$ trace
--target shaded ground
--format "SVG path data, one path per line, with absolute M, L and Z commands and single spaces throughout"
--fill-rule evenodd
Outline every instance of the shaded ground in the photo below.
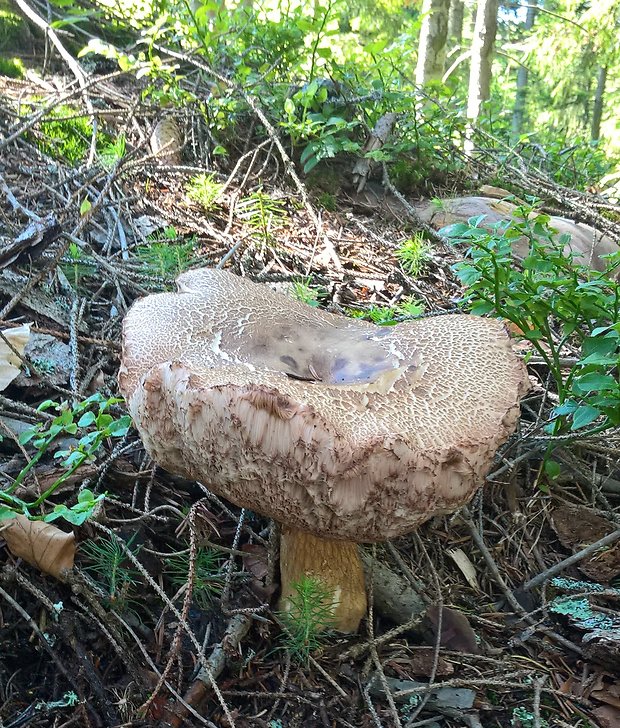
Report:
M 330 636 L 305 664 L 291 658 L 291 643 L 270 605 L 270 525 L 262 518 L 219 501 L 205 485 L 177 480 L 152 465 L 134 431 L 111 433 L 69 478 L 54 451 L 75 449 L 83 435 L 106 428 L 75 416 L 77 431 L 64 430 L 23 478 L 14 494 L 33 500 L 60 477 L 65 478 L 42 513 L 60 503 L 75 504 L 77 490 L 108 494 L 87 522 L 73 527 L 77 545 L 74 570 L 61 582 L 0 547 L 4 565 L 0 578 L 0 718 L 5 726 L 155 726 L 187 714 L 185 725 L 291 727 L 296 726 L 599 726 L 620 726 L 620 581 L 620 552 L 617 540 L 584 554 L 583 548 L 618 529 L 618 433 L 567 443 L 558 451 L 563 470 L 553 482 L 539 467 L 545 444 L 537 428 L 550 405 L 540 365 L 531 372 L 537 386 L 524 404 L 521 429 L 502 451 L 481 495 L 460 516 L 433 520 L 412 536 L 375 548 L 376 567 L 389 568 L 387 595 L 379 594 L 359 637 Z M 177 119 L 184 150 L 177 166 L 162 166 L 153 158 L 147 142 L 161 112 L 141 105 L 139 91 L 123 78 L 98 78 L 89 91 L 111 142 L 125 133 L 127 153 L 90 166 L 58 161 L 69 153 L 46 124 L 61 96 L 52 87 L 0 79 L 1 317 L 4 330 L 29 322 L 37 348 L 26 350 L 19 375 L 1 395 L 1 486 L 9 491 L 37 450 L 19 436 L 36 422 L 48 427 L 54 412 L 36 410 L 46 398 L 75 405 L 94 393 L 115 396 L 122 315 L 137 297 L 172 286 L 176 273 L 191 265 L 222 266 L 339 312 L 364 311 L 369 315 L 409 297 L 423 302 L 427 314 L 453 310 L 460 291 L 449 266 L 459 255 L 436 240 L 415 279 L 402 268 L 395 251 L 416 230 L 415 222 L 358 200 L 350 186 L 347 166 L 326 166 L 301 189 L 284 174 L 288 161 L 273 144 L 255 138 L 252 123 L 240 129 L 238 147 L 217 167 L 199 116 L 188 111 Z M 601 222 L 596 201 L 566 190 L 554 190 L 553 205 L 592 222 Z M 422 620 L 385 605 L 397 593 L 408 599 L 421 583 L 431 609 Z M 209 168 L 214 176 L 188 196 L 188 182 Z M 79 92 L 73 91 L 61 114 L 77 113 Z M 122 403 L 111 402 L 108 409 L 114 422 L 125 416 Z M 492 168 L 492 159 L 473 170 L 483 183 Z M 548 570 L 575 552 L 580 557 L 554 574 Z M 35 97 L 48 108 L 43 119 L 27 103 Z M 549 191 L 538 176 L 530 176 L 531 192 Z M 206 210 L 195 198 L 212 195 L 215 182 L 217 195 Z M 74 143 L 87 151 L 91 140 L 85 135 Z M 207 674 L 217 674 L 216 687 L 203 684 Z

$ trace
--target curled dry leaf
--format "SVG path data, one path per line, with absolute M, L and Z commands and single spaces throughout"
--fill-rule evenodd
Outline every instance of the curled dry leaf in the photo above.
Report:
M 72 569 L 76 550 L 74 534 L 64 532 L 54 525 L 40 521 L 32 521 L 22 515 L 18 515 L 0 523 L 0 534 L 5 540 L 9 549 L 14 556 L 22 558 L 30 564 L 37 567 L 42 571 L 64 581 L 66 571 Z
M 150 138 L 150 144 L 152 152 L 156 155 L 162 164 L 173 165 L 179 165 L 181 162 L 181 153 L 183 142 L 182 133 L 176 121 L 172 117 L 167 117 L 160 120 L 156 125 Z
M 268 583 L 268 574 L 269 574 L 267 549 L 257 544 L 244 544 L 241 549 L 244 552 L 243 563 L 252 576 L 250 587 L 255 594 L 263 601 L 269 601 L 273 595 L 277 585 Z
M 458 548 L 448 550 L 448 554 L 453 560 L 465 578 L 468 584 L 476 591 L 481 591 L 477 581 L 476 569 L 468 557 L 462 549 Z
M 23 356 L 25 347 L 29 340 L 30 336 L 30 328 L 31 324 L 23 324 L 22 326 L 4 329 L 0 338 L 0 391 L 4 390 L 18 375 L 21 372 L 19 368 L 21 363 L 20 356 Z

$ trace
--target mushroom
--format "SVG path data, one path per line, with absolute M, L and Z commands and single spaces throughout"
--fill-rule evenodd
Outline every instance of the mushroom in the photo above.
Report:
M 320 579 L 331 596 L 335 629 L 355 632 L 366 610 L 365 579 L 356 543 L 381 541 L 403 535 L 433 516 L 455 511 L 472 497 L 490 468 L 495 451 L 514 430 L 519 414 L 519 397 L 529 388 L 525 368 L 515 355 L 501 321 L 467 315 L 443 315 L 385 327 L 319 310 L 225 271 L 201 269 L 183 273 L 177 280 L 178 292 L 151 295 L 136 302 L 125 317 L 119 384 L 149 455 L 168 472 L 203 481 L 215 492 L 235 504 L 273 518 L 281 524 L 281 607 L 288 609 L 295 584 L 304 573 Z

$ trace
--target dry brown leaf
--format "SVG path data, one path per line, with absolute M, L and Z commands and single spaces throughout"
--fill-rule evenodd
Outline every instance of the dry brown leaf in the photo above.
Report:
M 602 703 L 604 703 L 614 707 L 620 710 L 620 682 L 616 681 L 612 683 L 604 682 L 603 683 L 600 688 L 591 691 L 590 696 Z
M 250 583 L 250 587 L 255 594 L 262 600 L 269 601 L 276 588 L 276 584 L 268 584 L 268 557 L 266 548 L 257 544 L 245 544 L 241 547 L 244 554 L 242 558 L 245 568 L 251 573 L 253 578 Z
M 598 722 L 600 727 L 601 728 L 616 728 L 620 723 L 620 710 L 612 706 L 602 706 L 593 710 L 592 713 Z
M 5 540 L 9 549 L 14 556 L 22 558 L 30 564 L 37 567 L 42 571 L 61 580 L 65 580 L 65 572 L 72 569 L 76 550 L 74 534 L 64 532 L 54 525 L 40 521 L 32 521 L 22 515 L 17 515 L 10 519 L 0 522 L 0 534 Z
M 444 606 L 441 613 L 441 635 L 440 642 L 441 646 L 455 651 L 476 654 L 480 653 L 475 633 L 465 615 L 460 611 Z M 426 614 L 431 640 L 435 640 L 439 624 L 439 610 L 438 605 L 431 605 Z
M 467 582 L 474 590 L 479 591 L 480 590 L 477 580 L 475 567 L 462 549 L 459 548 L 449 549 L 447 554 L 450 556 L 464 576 Z
M 560 542 L 563 546 L 576 552 L 588 545 L 597 541 L 612 532 L 615 527 L 610 521 L 600 516 L 586 506 L 578 505 L 560 505 L 553 510 L 552 517 L 552 524 Z M 600 583 L 607 583 L 620 573 L 620 543 L 616 543 L 597 552 L 588 558 L 582 560 L 578 565 L 579 570 L 593 580 Z
M 23 356 L 25 347 L 30 337 L 30 328 L 31 324 L 23 324 L 22 326 L 11 328 L 7 328 L 2 331 L 3 336 L 0 340 L 0 391 L 4 390 L 19 374 L 21 362 L 20 356 Z

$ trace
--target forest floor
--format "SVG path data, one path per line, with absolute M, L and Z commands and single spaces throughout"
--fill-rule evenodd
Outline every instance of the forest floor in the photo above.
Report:
M 450 267 L 462 254 L 435 238 L 415 279 L 404 270 L 395 252 L 417 227 L 406 211 L 354 193 L 349 163 L 323 165 L 299 186 L 288 174 L 290 156 L 269 137 L 258 139 L 253 122 L 240 130 L 238 146 L 219 166 L 207 162 L 210 141 L 196 112 L 176 115 L 184 143 L 181 164 L 163 165 L 151 154 L 147 141 L 161 113 L 143 104 L 136 83 L 115 78 L 96 77 L 88 92 L 101 126 L 115 140 L 123 133 L 128 148 L 108 165 L 61 162 L 71 151 L 52 125 L 78 104 L 79 92 L 60 77 L 44 82 L 0 80 L 0 268 L 1 324 L 4 332 L 30 322 L 30 339 L 17 376 L 0 395 L 0 477 L 5 491 L 30 501 L 57 483 L 53 498 L 39 510 L 48 515 L 54 504 L 74 504 L 79 490 L 94 514 L 85 522 L 53 521 L 66 534 L 73 568 L 56 574 L 43 563 L 50 533 L 29 534 L 21 552 L 0 540 L 0 725 L 5 728 L 24 726 L 153 726 L 164 725 L 353 728 L 413 726 L 542 728 L 546 726 L 620 727 L 620 485 L 618 432 L 568 441 L 557 449 L 562 470 L 551 479 L 542 469 L 536 424 L 545 375 L 533 367 L 534 391 L 524 403 L 522 426 L 498 456 L 486 484 L 469 508 L 454 516 L 433 519 L 410 536 L 366 549 L 386 573 L 387 594 L 377 594 L 358 636 L 326 635 L 306 659 L 299 659 L 273 604 L 275 585 L 269 582 L 270 526 L 267 520 L 222 502 L 203 485 L 173 477 L 150 463 L 135 431 L 122 429 L 123 403 L 116 400 L 122 318 L 135 299 L 153 292 L 173 288 L 175 275 L 190 266 L 220 266 L 338 312 L 362 311 L 377 320 L 406 297 L 423 302 L 427 315 L 453 310 L 462 291 Z M 597 204 L 588 195 L 560 190 L 546 198 L 568 215 L 597 218 Z M 88 433 L 99 433 L 98 447 L 74 472 L 59 453 L 77 451 Z M 466 176 L 419 190 L 427 197 L 448 197 L 464 190 Z M 470 189 L 502 178 L 485 163 L 469 169 Z M 412 619 L 406 604 L 424 591 L 429 611 Z M 37 408 L 46 400 L 68 403 L 63 411 Z M 88 153 L 89 137 L 70 140 Z M 540 194 L 541 179 L 533 175 L 531 193 Z M 213 177 L 187 187 L 208 168 Z M 44 435 L 61 418 L 56 437 Z M 608 535 L 605 547 L 590 546 Z

